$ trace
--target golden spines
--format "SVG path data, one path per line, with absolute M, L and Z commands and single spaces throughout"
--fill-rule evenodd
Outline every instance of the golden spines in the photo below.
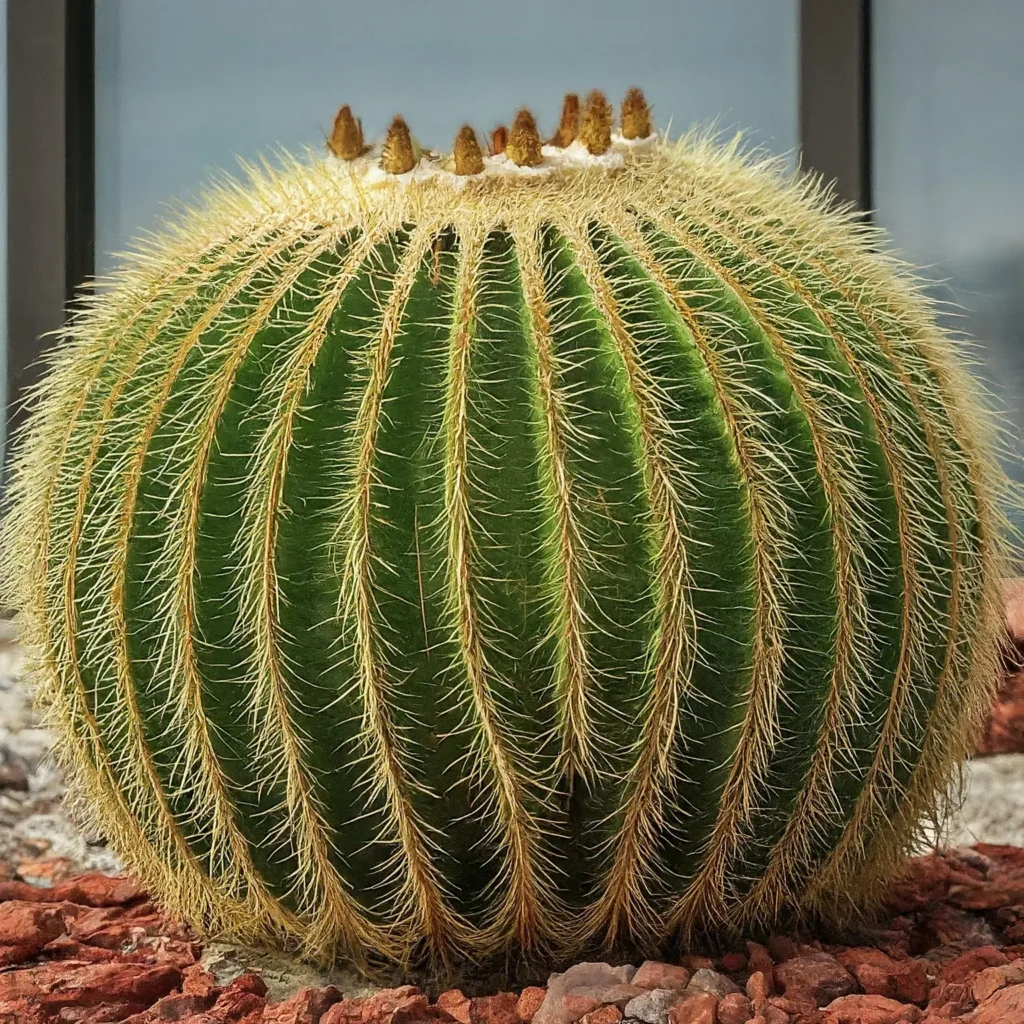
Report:
M 627 139 L 644 139 L 650 136 L 652 132 L 650 108 L 643 93 L 639 88 L 633 87 L 628 90 L 621 104 L 621 135 Z
M 456 138 L 454 148 L 454 170 L 456 174 L 464 176 L 477 174 L 482 172 L 484 168 L 483 157 L 475 132 L 469 125 L 463 125 L 460 129 Z
M 412 170 L 417 162 L 412 138 L 407 124 L 401 116 L 395 116 L 388 130 L 383 146 L 381 157 L 381 166 L 384 171 L 393 174 L 402 174 Z
M 364 154 L 369 148 L 365 146 L 361 122 L 353 116 L 349 106 L 345 105 L 340 108 L 335 118 L 331 134 L 327 142 L 328 148 L 333 155 L 344 160 L 352 160 Z
M 578 136 L 580 125 L 580 106 L 578 94 L 569 93 L 564 97 L 559 126 L 549 141 L 550 145 L 562 148 L 569 146 Z
M 578 136 L 591 155 L 602 155 L 611 148 L 611 132 L 613 117 L 613 110 L 603 93 L 594 89 L 587 98 L 585 111 Z
M 534 117 L 529 110 L 523 108 L 517 114 L 507 141 L 506 152 L 510 160 L 518 166 L 536 167 L 542 162 L 540 137 Z

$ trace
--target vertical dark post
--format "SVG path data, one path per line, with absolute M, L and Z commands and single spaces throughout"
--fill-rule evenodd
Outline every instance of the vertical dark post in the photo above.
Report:
M 870 99 L 870 0 L 800 0 L 800 125 L 803 169 L 818 171 L 834 183 L 840 199 L 854 202 L 866 211 L 871 206 Z
M 95 261 L 95 0 L 66 0 L 65 96 L 66 100 L 65 169 L 66 253 L 65 294 L 70 300 L 85 280 L 93 276 Z
M 46 342 L 40 336 L 61 327 L 73 288 L 92 272 L 94 189 L 94 90 L 93 86 L 94 0 L 13 0 L 7 4 L 8 176 L 8 321 L 6 416 L 9 436 L 19 417 L 19 398 L 37 375 L 36 361 Z

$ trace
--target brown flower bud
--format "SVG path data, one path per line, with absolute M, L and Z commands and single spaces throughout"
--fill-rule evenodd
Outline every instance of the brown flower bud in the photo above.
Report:
M 355 119 L 348 105 L 343 105 L 335 117 L 331 135 L 327 142 L 328 148 L 336 157 L 346 160 L 352 160 L 366 152 L 361 122 Z
M 541 142 L 534 117 L 525 107 L 518 112 L 508 137 L 506 152 L 510 160 L 519 166 L 535 167 L 542 162 Z
M 471 175 L 481 173 L 484 168 L 482 153 L 474 130 L 468 125 L 464 125 L 459 131 L 455 141 L 454 150 L 454 156 L 455 174 L 460 175 Z
M 586 106 L 579 134 L 580 139 L 591 154 L 596 155 L 604 154 L 610 148 L 613 111 L 604 94 L 594 89 L 587 97 Z
M 382 150 L 381 167 L 387 172 L 393 174 L 400 174 L 408 172 L 415 166 L 416 160 L 411 135 L 408 127 L 402 116 L 396 116 L 389 127 Z
M 549 145 L 565 148 L 570 145 L 576 138 L 579 132 L 580 118 L 580 106 L 577 94 L 569 93 L 564 97 L 560 122 L 557 130 L 550 140 Z
M 495 156 L 504 153 L 507 145 L 508 135 L 508 129 L 503 125 L 499 125 L 491 132 L 490 147 L 491 155 Z
M 649 137 L 652 131 L 650 108 L 642 92 L 638 87 L 628 89 L 621 106 L 621 132 L 623 137 L 627 139 L 643 139 Z

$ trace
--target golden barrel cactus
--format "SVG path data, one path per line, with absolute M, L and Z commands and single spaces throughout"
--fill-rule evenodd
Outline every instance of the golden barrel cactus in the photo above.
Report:
M 465 127 L 450 158 L 421 151 L 399 118 L 376 151 L 347 107 L 337 116 L 328 154 L 213 191 L 206 207 L 129 259 L 72 320 L 31 403 L 4 522 L 4 545 L 43 703 L 74 787 L 115 850 L 171 909 L 209 932 L 288 943 L 315 959 L 459 960 L 536 951 L 567 956 L 595 947 L 646 948 L 803 915 L 840 916 L 872 900 L 936 809 L 983 716 L 996 675 L 1002 540 L 997 505 L 1002 485 L 975 390 L 927 303 L 851 211 L 836 211 L 822 188 L 695 135 L 674 143 L 653 134 L 644 97 L 631 91 L 616 132 L 605 98 L 570 99 L 549 145 L 525 110 L 483 150 Z

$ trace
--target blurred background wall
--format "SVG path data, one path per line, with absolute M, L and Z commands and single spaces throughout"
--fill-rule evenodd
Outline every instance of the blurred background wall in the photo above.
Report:
M 947 324 L 978 339 L 983 372 L 1004 408 L 1013 453 L 1006 462 L 1015 479 L 1024 482 L 1024 251 L 1024 2 L 1017 0 L 877 0 L 872 9 L 871 69 L 873 94 L 871 130 L 873 200 L 877 221 L 889 230 L 898 249 L 932 281 L 931 293 L 948 303 Z
M 338 105 L 351 102 L 371 136 L 381 135 L 393 113 L 402 112 L 423 142 L 444 149 L 464 119 L 485 131 L 526 103 L 536 112 L 543 131 L 554 126 L 562 93 L 601 87 L 616 101 L 628 85 L 641 84 L 654 104 L 658 124 L 679 133 L 695 123 L 713 123 L 795 163 L 800 139 L 801 71 L 819 41 L 800 38 L 815 4 L 857 9 L 868 28 L 863 53 L 867 103 L 865 193 L 905 258 L 924 266 L 934 294 L 950 303 L 949 323 L 979 339 L 984 370 L 1006 410 L 1014 451 L 1007 466 L 1024 482 L 1024 19 L 1022 0 L 700 0 L 517 0 L 88 0 L 94 19 L 94 78 L 95 268 L 102 273 L 134 237 L 157 226 L 170 200 L 189 202 L 216 170 L 284 148 L 320 147 Z M 0 0 L 1 4 L 61 7 L 86 0 Z
M 555 0 L 377 0 L 368 3 L 324 0 L 99 0 L 96 11 L 97 253 L 101 267 L 142 228 L 150 227 L 167 198 L 186 197 L 217 168 L 234 169 L 239 157 L 253 159 L 279 145 L 296 153 L 306 146 L 320 147 L 339 105 L 350 102 L 371 138 L 383 133 L 394 114 L 401 112 L 424 145 L 447 149 L 466 120 L 485 132 L 526 104 L 550 131 L 555 128 L 563 93 L 601 88 L 616 102 L 630 85 L 641 84 L 655 108 L 659 124 L 679 128 L 716 120 L 725 128 L 743 128 L 777 152 L 794 151 L 797 144 L 797 0 Z

